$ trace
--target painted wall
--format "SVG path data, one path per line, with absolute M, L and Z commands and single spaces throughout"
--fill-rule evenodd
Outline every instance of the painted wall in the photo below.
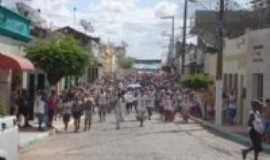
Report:
M 6 37 L 0 35 L 0 53 L 3 54 L 14 54 L 22 56 L 26 55 L 25 54 L 23 50 L 24 50 L 24 46 L 23 42 L 20 42 L 10 38 Z M 9 106 L 10 87 L 12 72 L 8 70 L 0 70 L 1 75 L 0 84 L 0 95 L 4 102 L 4 105 Z M 22 81 L 23 80 L 21 85 L 23 88 L 27 88 L 27 85 L 28 77 L 26 73 L 20 73 L 22 77 Z
M 243 120 L 245 115 L 244 112 L 244 108 L 248 106 L 247 105 L 246 97 L 244 96 L 245 92 L 247 76 L 247 47 L 248 49 L 247 42 L 247 35 L 245 35 L 232 39 L 225 39 L 224 55 L 223 68 L 223 74 L 224 90 L 234 89 L 237 93 L 237 122 L 240 124 L 244 124 Z M 233 82 L 232 86 L 230 86 L 229 81 L 229 76 L 227 75 L 233 75 L 233 77 L 232 82 Z
M 216 77 L 216 70 L 217 58 L 217 54 L 206 54 L 204 62 L 205 66 L 204 64 L 204 72 L 209 74 L 210 76 L 215 77 Z
M 270 98 L 270 74 L 269 70 L 270 66 L 270 53 L 269 55 L 270 47 L 270 29 L 262 29 L 264 30 L 251 31 L 247 33 L 248 37 L 248 74 L 247 72 L 248 76 L 247 86 L 249 86 L 249 88 L 247 92 L 247 98 L 248 102 L 256 98 L 254 94 L 256 90 L 255 85 L 255 81 L 253 78 L 253 74 L 260 73 L 264 74 L 263 75 L 263 100 Z M 248 113 L 250 109 L 250 104 L 249 106 L 245 111 L 245 112 L 248 116 Z M 246 116 L 246 120 L 247 122 L 247 118 Z

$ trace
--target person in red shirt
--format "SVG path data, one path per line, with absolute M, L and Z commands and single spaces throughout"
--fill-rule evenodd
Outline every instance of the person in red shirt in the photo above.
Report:
M 47 127 L 52 128 L 53 126 L 53 120 L 55 113 L 55 112 L 57 108 L 58 100 L 57 95 L 55 90 L 53 90 L 52 89 L 51 94 L 48 99 L 47 101 L 48 111 L 48 118 Z

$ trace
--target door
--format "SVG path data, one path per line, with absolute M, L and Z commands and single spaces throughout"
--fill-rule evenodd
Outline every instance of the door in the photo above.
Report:
M 252 80 L 253 87 L 252 94 L 252 98 L 255 99 L 262 101 L 263 101 L 264 92 L 263 91 L 264 81 L 264 77 L 262 73 L 255 73 L 257 74 L 253 74 L 253 82 Z

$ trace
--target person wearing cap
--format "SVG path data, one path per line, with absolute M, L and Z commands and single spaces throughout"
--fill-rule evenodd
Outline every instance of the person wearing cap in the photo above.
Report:
M 264 129 L 264 128 L 261 116 L 262 104 L 257 100 L 251 102 L 252 110 L 249 115 L 248 126 L 249 132 L 249 136 L 251 140 L 251 145 L 249 148 L 242 150 L 242 156 L 243 160 L 245 160 L 248 153 L 252 151 L 254 151 L 254 160 L 258 160 L 259 154 L 263 149 L 262 146 L 262 140 Z

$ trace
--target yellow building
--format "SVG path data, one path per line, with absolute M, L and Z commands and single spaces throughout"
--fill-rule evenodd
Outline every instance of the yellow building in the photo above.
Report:
M 115 46 L 111 44 L 107 44 L 109 45 L 102 45 L 100 51 L 99 58 L 98 58 L 102 65 L 101 72 L 102 75 L 106 75 L 118 72 L 119 70 L 118 62 L 119 58 L 125 56 L 126 52 L 126 46 Z

